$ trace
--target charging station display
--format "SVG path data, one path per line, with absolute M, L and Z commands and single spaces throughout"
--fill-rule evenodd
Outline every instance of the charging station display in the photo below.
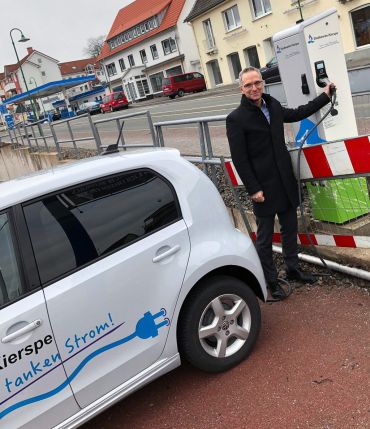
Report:
M 359 136 L 357 128 L 345 59 L 340 34 L 337 10 L 333 8 L 274 35 L 273 40 L 281 78 L 289 107 L 296 107 L 306 103 L 318 96 L 329 81 L 334 82 L 337 88 L 336 109 L 335 115 L 329 114 L 315 131 L 310 134 L 304 144 L 317 144 Z M 314 184 L 306 184 L 309 193 L 314 217 L 318 220 L 339 223 L 343 223 L 367 213 L 370 202 L 365 178 L 321 181 Z M 297 146 L 303 141 L 324 115 L 326 111 L 325 107 L 312 116 L 293 125 Z M 350 201 L 356 197 L 358 205 L 354 208 Z

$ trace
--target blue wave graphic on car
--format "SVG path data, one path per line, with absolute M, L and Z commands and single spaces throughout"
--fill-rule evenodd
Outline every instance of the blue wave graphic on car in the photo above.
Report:
M 146 312 L 142 318 L 138 320 L 135 331 L 131 334 L 123 338 L 94 351 L 94 352 L 84 358 L 81 362 L 66 380 L 58 386 L 52 390 L 43 394 L 16 403 L 0 412 L 0 419 L 4 418 L 8 414 L 24 406 L 47 399 L 55 395 L 67 387 L 70 383 L 87 364 L 89 362 L 96 357 L 109 350 L 122 345 L 132 340 L 137 337 L 141 339 L 148 339 L 158 336 L 158 332 L 161 327 L 167 326 L 171 323 L 167 317 L 157 325 L 155 320 L 166 315 L 166 310 L 162 308 L 159 312 L 153 315 L 150 311 Z

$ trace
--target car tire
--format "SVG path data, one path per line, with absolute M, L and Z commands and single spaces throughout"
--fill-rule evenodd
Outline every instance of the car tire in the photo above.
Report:
M 257 340 L 261 325 L 261 314 L 258 300 L 251 288 L 239 279 L 228 276 L 218 276 L 206 279 L 188 298 L 182 310 L 178 327 L 178 344 L 181 357 L 194 366 L 204 371 L 216 373 L 227 370 L 238 364 L 248 356 Z
M 179 97 L 183 97 L 185 93 L 184 90 L 180 89 L 179 91 L 178 89 L 178 95 Z
M 169 95 L 170 100 L 171 99 L 174 99 L 175 97 L 175 95 L 173 94 L 171 95 Z

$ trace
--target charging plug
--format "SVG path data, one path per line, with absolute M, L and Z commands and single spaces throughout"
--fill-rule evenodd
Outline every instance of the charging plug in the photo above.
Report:
M 151 312 L 146 312 L 142 318 L 137 322 L 135 335 L 142 339 L 154 338 L 158 335 L 158 331 L 161 327 L 170 325 L 169 319 L 165 319 L 157 325 L 154 321 L 160 317 L 167 315 L 166 314 L 166 309 L 162 309 L 157 313 L 152 316 Z

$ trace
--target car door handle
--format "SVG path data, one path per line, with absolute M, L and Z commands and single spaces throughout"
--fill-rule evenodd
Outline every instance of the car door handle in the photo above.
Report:
M 35 320 L 22 328 L 2 338 L 1 342 L 3 343 L 7 343 L 21 336 L 38 328 L 42 324 L 41 320 Z
M 159 262 L 164 259 L 176 253 L 180 250 L 180 245 L 175 245 L 175 246 L 157 256 L 153 257 L 152 261 L 155 263 Z

